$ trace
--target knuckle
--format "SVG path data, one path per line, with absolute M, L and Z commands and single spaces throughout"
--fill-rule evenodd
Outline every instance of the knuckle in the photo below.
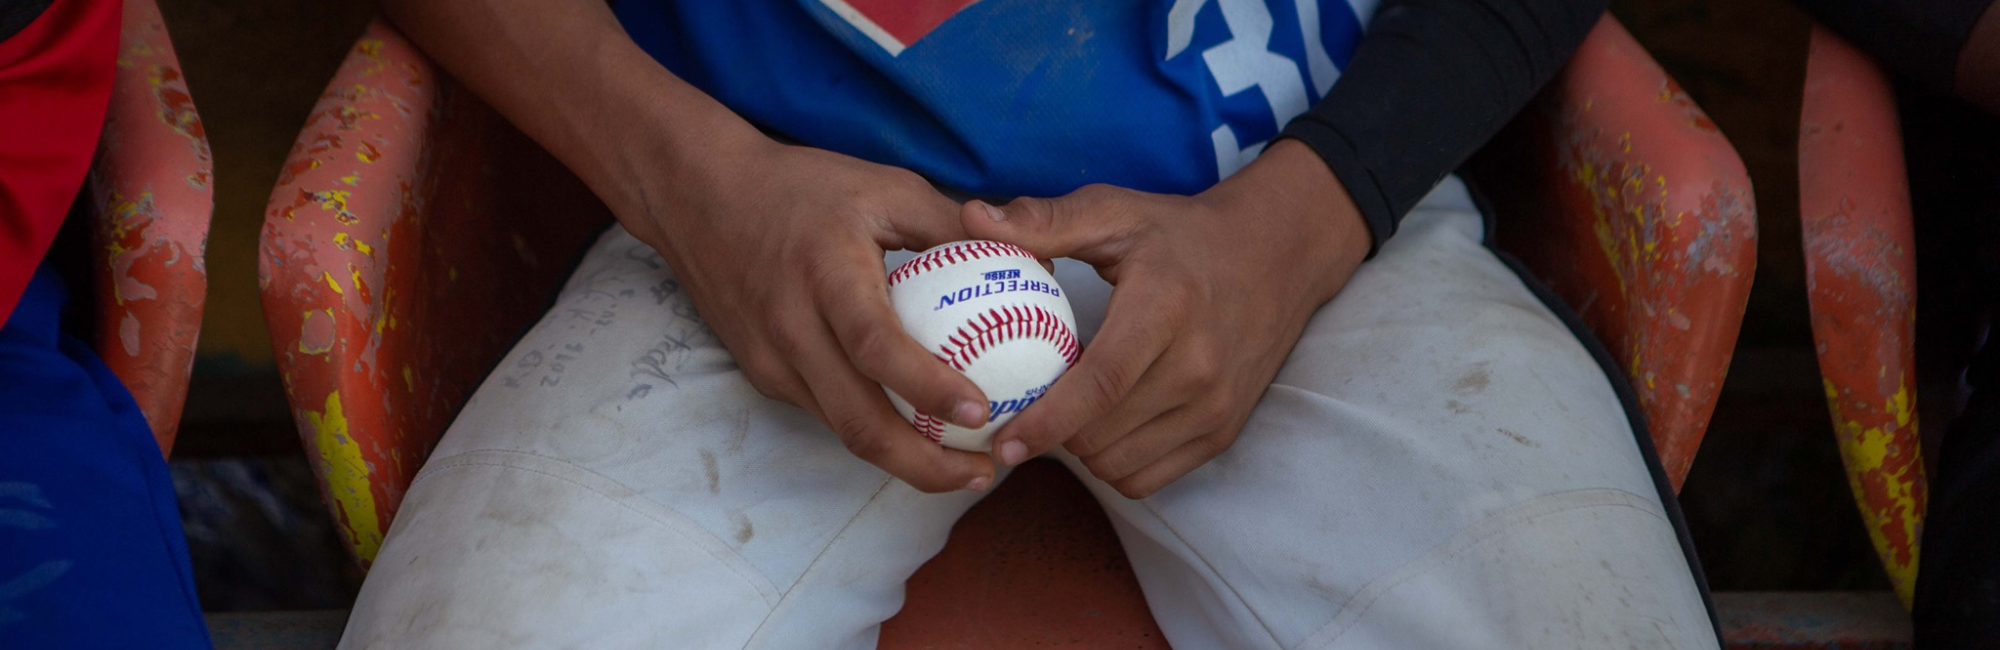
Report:
M 874 432 L 866 418 L 854 415 L 844 415 L 836 416 L 828 414 L 833 421 L 829 423 L 845 447 L 852 455 L 864 459 L 876 459 L 888 454 L 889 448 L 887 440 Z
M 1126 198 L 1130 190 L 1109 184 L 1101 183 L 1093 183 L 1081 187 L 1074 191 L 1071 195 L 1080 205 L 1093 206 Z
M 1194 447 L 1197 454 L 1205 461 L 1219 456 L 1234 444 L 1237 436 L 1237 430 L 1231 429 L 1225 431 L 1221 431 L 1196 439 L 1189 444 Z
M 785 399 L 784 391 L 776 377 L 767 370 L 753 367 L 744 367 L 745 378 L 755 391 L 767 398 L 781 401 Z
M 785 375 L 775 363 L 763 357 L 759 356 L 743 359 L 739 364 L 745 379 L 759 394 L 767 398 L 782 401 L 787 400 L 787 385 L 783 378 Z
M 903 191 L 934 191 L 929 181 L 919 174 L 906 168 L 892 166 L 887 168 L 885 180 L 889 185 Z
M 762 381 L 754 377 L 750 377 L 750 382 L 752 387 L 757 393 L 765 398 L 777 401 L 789 401 L 787 393 L 768 380 Z
M 1205 343 L 1192 345 L 1184 357 L 1186 375 L 1202 386 L 1211 385 L 1222 372 L 1224 357 L 1214 346 Z
M 1186 398 L 1204 393 L 1212 384 L 1214 376 L 1212 371 L 1193 359 L 1184 359 L 1180 368 L 1171 374 L 1166 384 L 1166 389 L 1175 397 Z
M 821 248 L 800 255 L 800 272 L 804 275 L 805 285 L 816 292 L 823 291 L 826 287 L 838 286 L 838 278 L 843 272 L 851 270 L 826 248 Z
M 894 336 L 902 334 L 880 324 L 866 324 L 855 327 L 850 336 L 850 347 L 852 359 L 856 367 L 872 377 L 882 368 L 885 361 L 899 350 Z
M 1022 197 L 1014 200 L 1007 205 L 1011 220 L 1024 218 L 1029 223 L 1046 225 L 1053 224 L 1055 219 L 1055 203 L 1048 199 L 1036 197 Z
M 764 323 L 758 326 L 764 341 L 779 358 L 793 358 L 797 350 L 796 338 L 787 319 L 776 317 L 764 318 Z
M 1017 426 L 1018 421 L 1006 424 L 1016 433 L 1016 439 L 1026 446 L 1030 453 L 1030 457 L 1037 456 L 1060 443 L 1065 443 L 1075 438 L 1065 439 L 1060 432 L 1046 423 L 1037 423 L 1031 422 L 1026 426 Z
M 1095 369 L 1089 376 L 1089 389 L 1085 396 L 1085 405 L 1095 412 L 1106 412 L 1119 401 L 1129 390 L 1133 381 L 1129 371 L 1116 366 L 1104 366 Z
M 1101 480 L 1109 482 L 1120 480 L 1132 473 L 1136 468 L 1132 467 L 1129 455 L 1107 450 L 1096 455 L 1081 458 L 1084 465 L 1092 474 Z
M 1192 407 L 1191 419 L 1194 426 L 1201 431 L 1212 431 L 1226 426 L 1232 418 L 1232 410 L 1227 404 L 1201 404 Z
M 1188 281 L 1173 282 L 1160 298 L 1160 306 L 1168 313 L 1178 317 L 1196 313 L 1198 306 L 1202 304 L 1202 297 L 1195 287 L 1197 283 Z
M 1109 186 L 1091 185 L 1079 189 L 1066 196 L 1046 203 L 1051 223 L 1088 223 L 1096 220 L 1097 215 L 1110 203 L 1107 193 L 1113 190 Z
M 1123 236 L 1129 236 L 1147 221 L 1144 214 L 1145 194 L 1126 188 L 1104 184 L 1092 184 L 1080 188 L 1069 197 L 1074 207 L 1080 211 L 1090 212 L 1093 220 L 1115 224 Z
M 771 350 L 777 358 L 786 359 L 798 359 L 806 349 L 800 338 L 788 333 L 780 333 L 770 339 Z
M 1093 428 L 1082 431 L 1063 444 L 1064 449 L 1074 455 L 1086 460 L 1088 466 L 1088 460 L 1102 454 L 1108 445 L 1108 441 L 1102 439 L 1103 435 Z

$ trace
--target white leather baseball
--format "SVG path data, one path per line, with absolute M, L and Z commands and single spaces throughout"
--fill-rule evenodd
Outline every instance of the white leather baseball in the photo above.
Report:
M 1053 277 L 1026 250 L 999 242 L 972 240 L 944 244 L 924 251 L 889 273 L 889 298 L 906 331 L 941 360 L 968 376 L 988 397 L 991 417 L 980 429 L 966 429 L 917 411 L 891 389 L 888 394 L 894 406 L 921 434 L 950 448 L 972 451 L 990 451 L 994 433 L 1041 396 L 1078 358 L 1079 346 L 1072 307 Z

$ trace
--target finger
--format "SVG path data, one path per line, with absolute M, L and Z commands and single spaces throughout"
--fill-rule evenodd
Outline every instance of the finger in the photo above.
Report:
M 1198 347 L 1177 341 L 1157 359 L 1129 394 L 1107 413 L 1086 425 L 1063 445 L 1066 449 L 1081 458 L 1095 455 L 1149 423 L 1172 411 L 1179 410 L 1211 390 L 1220 371 L 1214 364 L 1205 361 L 1211 357 L 1198 351 Z M 1196 428 L 1205 431 L 1218 427 L 1222 421 L 1211 421 Z M 1207 414 L 1212 410 L 1203 410 L 1200 414 Z
M 811 411 L 818 417 L 817 407 L 803 379 L 790 364 L 776 360 L 773 355 L 756 355 L 746 354 L 738 356 L 738 367 L 754 390 L 766 398 L 791 404 Z
M 987 423 L 989 402 L 984 394 L 969 378 L 944 363 L 904 330 L 888 299 L 886 277 L 878 260 L 872 265 L 860 261 L 850 266 L 855 272 L 824 275 L 815 293 L 822 313 L 852 366 L 862 375 L 894 391 L 919 410 L 943 418 L 964 428 L 977 429 Z
M 1096 265 L 1115 263 L 1121 244 L 1139 223 L 1136 216 L 1139 211 L 1137 193 L 1100 186 L 1090 186 L 1066 196 L 1048 199 L 1024 197 L 998 207 L 978 200 L 967 202 L 961 210 L 960 219 L 966 232 L 973 237 L 1008 242 L 1025 248 L 1042 258 L 1071 257 Z
M 1164 360 L 1155 362 L 1129 394 L 1108 412 L 1084 426 L 1072 437 L 1062 444 L 1065 449 L 1080 457 L 1094 456 L 1134 433 L 1144 425 L 1180 408 L 1187 402 L 1188 395 L 1181 393 L 1174 384 L 1187 384 L 1188 382 L 1169 377 L 1177 373 L 1165 372 Z
M 981 490 L 992 484 L 995 468 L 988 455 L 947 449 L 918 434 L 909 423 L 897 415 L 879 387 L 849 364 L 830 331 L 821 329 L 812 345 L 800 346 L 798 366 L 819 407 L 821 419 L 836 433 L 852 454 L 926 493 L 965 489 Z
M 1152 495 L 1220 455 L 1234 442 L 1240 429 L 1240 425 L 1199 436 L 1169 452 L 1157 461 L 1121 479 L 1107 482 L 1122 495 L 1132 499 L 1141 499 Z
M 899 249 L 921 251 L 937 245 L 974 238 L 964 229 L 959 204 L 926 183 L 904 195 L 901 207 L 884 211 L 882 220 L 887 226 L 886 237 L 877 237 L 877 243 L 885 250 Z
M 1114 291 L 1107 309 L 1105 324 L 1076 365 L 1060 377 L 1044 396 L 998 432 L 994 442 L 999 461 L 1010 466 L 1042 453 L 1070 439 L 1084 426 L 1104 416 L 1120 403 L 1166 349 L 1179 319 L 1172 313 L 1162 314 L 1156 305 L 1165 304 L 1163 284 L 1136 283 Z
M 1129 434 L 1112 441 L 1096 452 L 1087 454 L 1070 449 L 1096 477 L 1107 482 L 1118 481 L 1158 462 L 1171 453 L 1203 435 L 1215 430 L 1214 422 L 1206 421 L 1205 413 L 1198 407 L 1190 405 L 1175 408 L 1130 430 Z

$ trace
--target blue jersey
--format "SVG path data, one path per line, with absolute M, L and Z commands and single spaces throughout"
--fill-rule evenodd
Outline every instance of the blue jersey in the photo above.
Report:
M 1096 181 L 1155 192 L 1197 193 L 1245 165 L 1292 119 L 1326 94 L 1350 59 L 1375 0 L 620 0 L 616 14 L 635 41 L 672 71 L 750 120 L 806 144 L 916 171 L 948 186 L 984 196 L 1058 195 Z

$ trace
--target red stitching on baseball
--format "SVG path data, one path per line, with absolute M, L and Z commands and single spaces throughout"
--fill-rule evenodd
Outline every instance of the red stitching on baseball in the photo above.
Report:
M 889 274 L 889 284 L 893 286 L 922 273 L 952 264 L 973 260 L 1000 257 L 1019 257 L 1031 260 L 1038 260 L 1032 253 L 1013 245 L 987 241 L 967 241 L 936 249 L 905 262 Z
M 943 362 L 962 372 L 987 349 L 1004 342 L 1020 339 L 1037 339 L 1052 343 L 1070 366 L 1078 360 L 1079 348 L 1075 335 L 1056 314 L 1041 306 L 1012 306 L 992 309 L 970 320 L 940 346 L 937 356 Z
M 985 351 L 1003 342 L 1020 339 L 1035 339 L 1050 342 L 1064 358 L 1067 366 L 1075 364 L 1080 353 L 1079 345 L 1073 333 L 1054 312 L 1039 306 L 1012 306 L 992 309 L 972 319 L 951 336 L 948 343 L 941 345 L 936 356 L 943 362 L 962 372 Z M 918 432 L 934 442 L 941 442 L 946 423 L 921 411 L 916 411 L 912 425 Z
M 916 431 L 933 442 L 942 443 L 942 435 L 946 424 L 940 420 L 921 411 L 917 411 L 914 416 L 912 424 Z

